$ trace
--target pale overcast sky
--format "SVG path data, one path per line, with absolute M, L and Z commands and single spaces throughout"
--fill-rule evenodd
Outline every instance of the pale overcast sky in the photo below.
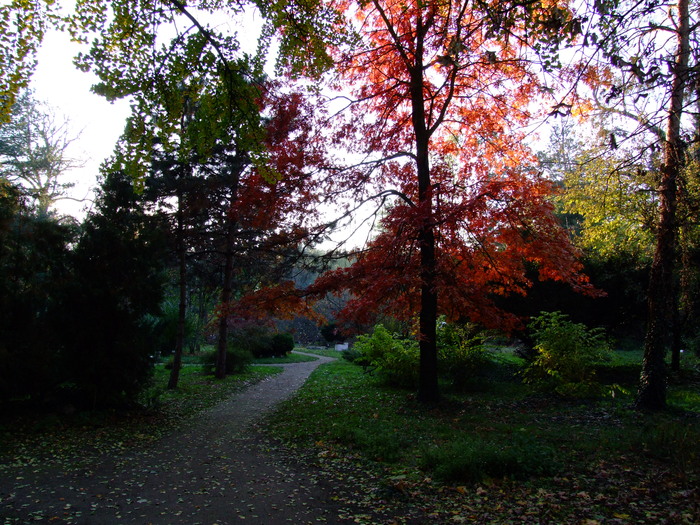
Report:
M 73 57 L 82 47 L 70 41 L 68 35 L 51 30 L 46 36 L 38 55 L 38 65 L 31 83 L 37 99 L 46 102 L 55 109 L 58 115 L 65 115 L 70 121 L 70 128 L 72 136 L 80 133 L 80 139 L 72 145 L 70 156 L 85 163 L 84 167 L 66 173 L 66 180 L 77 183 L 69 196 L 82 199 L 95 185 L 100 163 L 111 154 L 114 146 L 123 129 L 125 119 L 129 113 L 129 106 L 125 100 L 113 104 L 108 102 L 102 97 L 91 93 L 90 88 L 94 81 L 94 75 L 77 70 L 71 61 Z M 91 202 L 81 203 L 67 200 L 59 202 L 59 211 L 76 216 L 83 216 L 82 210 Z
M 73 146 L 70 156 L 85 162 L 85 167 L 66 173 L 66 179 L 77 184 L 69 196 L 82 199 L 95 185 L 100 164 L 112 153 L 115 144 L 123 130 L 125 120 L 129 113 L 128 101 L 109 102 L 89 90 L 95 79 L 92 74 L 78 71 L 72 63 L 73 56 L 87 48 L 71 41 L 67 34 L 56 31 L 49 31 L 38 54 L 38 65 L 31 83 L 37 99 L 45 102 L 70 119 L 70 127 L 74 134 L 81 133 L 80 138 Z M 241 45 L 249 52 L 254 52 L 261 21 L 253 12 L 236 20 L 224 17 L 205 20 L 223 31 L 238 32 Z M 59 203 L 59 212 L 82 217 L 84 208 L 91 202 L 79 203 L 68 200 Z

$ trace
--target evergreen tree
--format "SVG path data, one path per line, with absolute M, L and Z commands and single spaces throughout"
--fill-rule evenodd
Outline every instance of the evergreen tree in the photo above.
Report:
M 145 385 L 152 371 L 153 331 L 145 316 L 159 313 L 164 281 L 164 242 L 156 217 L 147 214 L 141 196 L 135 192 L 130 179 L 121 171 L 107 171 L 97 198 L 95 211 L 88 216 L 74 255 L 75 277 L 65 299 L 63 324 L 66 328 L 64 359 L 70 378 L 83 402 L 90 407 L 130 403 Z

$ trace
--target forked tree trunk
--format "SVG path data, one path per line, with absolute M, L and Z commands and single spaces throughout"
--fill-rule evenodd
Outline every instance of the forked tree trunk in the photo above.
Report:
M 681 135 L 681 118 L 683 107 L 683 95 L 688 81 L 689 41 L 689 15 L 688 0 L 680 0 L 678 4 L 678 48 L 673 70 L 673 78 L 668 118 L 666 143 L 664 145 L 664 160 L 659 188 L 659 221 L 656 236 L 656 247 L 650 275 L 648 294 L 648 322 L 640 382 L 636 403 L 637 408 L 648 410 L 663 410 L 666 406 L 666 373 L 665 368 L 666 334 L 673 317 L 672 312 L 675 307 L 673 300 L 673 276 L 676 238 L 677 184 L 678 176 L 683 164 L 683 147 Z

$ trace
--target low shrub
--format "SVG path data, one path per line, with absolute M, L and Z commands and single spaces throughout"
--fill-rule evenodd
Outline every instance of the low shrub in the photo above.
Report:
M 271 341 L 271 348 L 272 356 L 277 357 L 282 357 L 286 355 L 292 351 L 295 345 L 294 340 L 292 335 L 288 333 L 277 333 L 272 336 Z
M 607 390 L 595 378 L 595 365 L 610 358 L 611 351 L 602 329 L 588 329 L 585 325 L 570 321 L 566 315 L 559 312 L 542 312 L 540 316 L 533 319 L 529 326 L 534 340 L 537 354 L 523 372 L 524 381 L 546 390 L 553 391 L 565 397 L 597 397 Z
M 153 349 L 157 354 L 165 356 L 174 354 L 176 344 L 179 318 L 179 302 L 177 298 L 169 297 L 161 305 L 161 311 L 159 315 L 149 315 L 145 316 L 144 321 L 149 324 L 154 335 Z M 185 346 L 190 347 L 196 346 L 197 341 L 201 338 L 201 333 L 203 329 L 199 318 L 194 311 L 187 310 L 185 318 L 184 331 L 185 340 L 184 341 Z
M 462 325 L 452 324 L 441 321 L 438 326 L 437 335 L 439 373 L 459 390 L 464 390 L 494 365 L 493 353 L 485 347 L 483 333 L 473 324 Z
M 383 324 L 376 324 L 371 334 L 359 336 L 351 351 L 346 352 L 344 356 L 348 361 L 361 365 L 367 370 L 380 376 L 386 384 L 414 389 L 418 384 L 420 354 L 418 342 L 390 332 Z M 484 338 L 475 325 L 453 325 L 441 321 L 438 328 L 437 341 L 439 374 L 458 389 L 463 390 L 474 385 L 474 380 L 480 378 L 494 365 L 493 354 L 484 345 Z
M 337 326 L 336 323 L 330 323 L 321 327 L 320 332 L 322 336 L 328 345 L 331 345 L 336 343 L 340 343 L 345 341 L 345 337 L 344 335 Z
M 226 357 L 226 365 L 225 370 L 227 375 L 243 373 L 253 359 L 253 354 L 247 349 L 239 346 L 232 342 L 228 347 Z M 217 357 L 217 349 L 202 353 L 202 369 L 205 374 L 210 375 L 215 372 Z
M 294 346 L 293 336 L 288 333 L 274 333 L 267 327 L 256 325 L 252 325 L 234 331 L 231 336 L 231 345 L 243 351 L 247 351 L 257 358 L 283 357 L 293 350 Z
M 371 334 L 359 336 L 354 346 L 355 351 L 361 355 L 354 357 L 354 362 L 363 366 L 367 370 L 380 376 L 385 383 L 396 386 L 413 388 L 418 385 L 419 362 L 419 353 L 417 341 L 401 338 L 395 334 L 391 334 L 382 324 L 376 324 Z

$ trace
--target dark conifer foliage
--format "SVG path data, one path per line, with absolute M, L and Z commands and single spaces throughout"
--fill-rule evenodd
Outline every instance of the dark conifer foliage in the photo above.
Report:
M 150 326 L 145 320 L 146 314 L 158 314 L 163 290 L 165 245 L 156 217 L 146 214 L 141 197 L 134 191 L 131 181 L 122 172 L 107 172 L 94 212 L 88 217 L 74 253 L 74 277 L 65 298 L 63 327 L 71 327 L 66 334 L 63 361 L 68 368 L 72 386 L 88 406 L 116 404 L 131 401 L 143 387 L 152 370 L 153 334 Z

